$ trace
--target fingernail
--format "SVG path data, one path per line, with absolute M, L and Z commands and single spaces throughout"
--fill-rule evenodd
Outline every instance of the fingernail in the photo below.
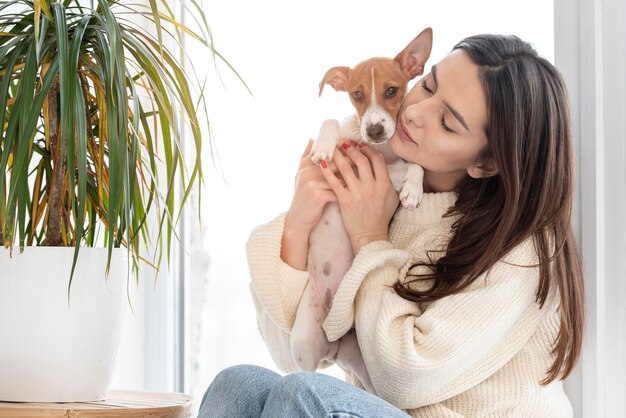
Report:
M 358 144 L 358 142 L 354 140 L 352 140 L 349 142 L 353 145 L 352 146 L 356 147 Z
M 367 143 L 363 142 L 362 141 L 359 145 L 360 148 L 364 148 L 363 147 L 367 146 Z
M 349 149 L 351 145 L 347 142 L 344 142 L 342 145 L 343 148 L 347 150 L 348 149 Z
M 327 168 L 328 166 L 326 161 L 325 160 L 321 160 L 320 163 L 320 164 L 322 167 L 323 168 Z

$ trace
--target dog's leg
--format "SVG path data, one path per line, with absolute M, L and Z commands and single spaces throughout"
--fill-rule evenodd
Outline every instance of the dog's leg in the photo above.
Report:
M 376 394 L 376 392 L 372 383 L 368 372 L 359 346 L 355 329 L 351 329 L 348 333 L 341 337 L 337 355 L 337 364 L 345 371 L 354 374 L 362 384 L 365 389 L 370 392 Z
M 313 146 L 312 151 L 312 158 L 313 162 L 317 163 L 322 160 L 329 161 L 331 160 L 335 151 L 340 135 L 340 130 L 339 121 L 332 119 L 327 119 L 322 125 L 318 137 Z
M 415 209 L 421 201 L 423 194 L 423 183 L 424 171 L 422 167 L 416 164 L 407 163 L 407 171 L 404 179 L 404 183 L 400 195 L 400 199 L 404 207 L 411 210 Z
M 340 213 L 336 204 L 330 204 L 324 210 L 320 220 L 310 235 L 307 265 L 309 273 L 309 280 L 299 304 L 290 338 L 291 349 L 294 360 L 302 370 L 315 371 L 321 359 L 336 356 L 338 342 L 329 343 L 323 330 L 322 326 L 330 308 L 334 294 L 343 276 L 341 270 L 345 268 L 345 272 L 349 266 L 337 269 L 336 254 L 334 250 L 338 245 L 343 247 L 346 237 L 336 235 L 346 234 L 342 224 Z M 312 148 L 312 160 L 316 163 L 322 160 L 331 161 L 340 135 L 340 126 L 337 120 L 328 119 L 321 126 L 319 135 Z
M 329 343 L 322 328 L 323 323 L 331 307 L 332 300 L 341 281 L 351 265 L 354 255 L 349 237 L 343 226 L 338 205 L 330 202 L 326 207 L 319 222 L 311 233 L 309 241 L 308 266 L 309 280 L 299 304 L 290 339 L 292 354 L 295 361 L 302 370 L 316 370 L 321 360 L 327 358 L 333 358 L 337 355 L 338 342 Z
M 404 184 L 408 166 L 408 163 L 401 159 L 397 159 L 396 161 L 387 164 L 387 168 L 390 180 L 395 190 L 399 193 L 402 189 Z
M 411 210 L 415 209 L 421 201 L 423 194 L 423 178 L 424 172 L 421 166 L 407 162 L 403 160 L 399 160 L 387 165 L 389 176 L 395 190 L 400 192 L 399 198 L 405 208 Z
M 344 118 L 341 123 L 340 130 L 340 138 L 345 139 L 350 139 L 361 143 L 362 139 L 360 129 L 360 122 L 356 114 L 352 114 Z

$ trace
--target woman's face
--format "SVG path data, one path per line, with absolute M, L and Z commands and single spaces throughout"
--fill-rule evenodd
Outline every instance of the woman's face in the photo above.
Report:
M 447 56 L 416 84 L 404 99 L 395 134 L 389 141 L 390 146 L 396 154 L 407 161 L 418 164 L 424 168 L 424 183 L 425 191 L 451 191 L 468 174 L 473 177 L 482 177 L 495 173 L 487 171 L 480 159 L 482 151 L 487 144 L 487 137 L 484 131 L 487 119 L 486 102 L 485 96 L 478 74 L 478 68 L 464 51 L 456 50 Z

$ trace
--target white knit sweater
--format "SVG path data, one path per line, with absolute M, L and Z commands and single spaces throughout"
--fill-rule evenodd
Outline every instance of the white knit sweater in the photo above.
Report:
M 391 287 L 398 279 L 404 280 L 411 265 L 426 258 L 426 251 L 444 249 L 451 235 L 451 226 L 456 217 L 442 217 L 456 199 L 455 193 L 425 194 L 419 208 L 413 212 L 399 208 L 390 226 L 389 241 L 377 241 L 363 247 L 340 285 L 324 328 L 330 340 L 338 339 L 354 325 L 368 371 L 379 396 L 415 417 L 573 417 L 572 407 L 559 380 L 543 387 L 540 383 L 553 360 L 551 352 L 559 327 L 556 297 L 552 293 L 541 310 L 535 300 L 539 275 L 538 258 L 531 240 L 522 243 L 462 292 L 430 303 L 412 303 L 398 296 Z M 280 249 L 284 220 L 284 215 L 254 230 L 247 244 L 248 261 L 252 279 L 251 288 L 260 331 L 274 360 L 283 372 L 298 370 L 291 356 L 288 334 L 293 323 L 298 303 L 307 281 L 307 272 L 294 269 L 280 259 Z M 352 376 L 346 376 L 349 382 L 361 386 Z

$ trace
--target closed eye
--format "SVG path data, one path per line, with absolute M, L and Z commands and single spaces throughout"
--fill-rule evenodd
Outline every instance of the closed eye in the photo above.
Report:
M 455 131 L 448 127 L 445 122 L 444 114 L 442 112 L 440 119 L 440 124 L 445 131 L 450 133 L 454 133 Z
M 432 94 L 434 93 L 428 86 L 425 79 L 422 79 L 421 84 L 422 84 L 422 88 L 429 93 Z
M 448 127 L 445 121 L 444 115 L 445 114 L 441 113 L 440 120 L 440 124 L 441 126 L 444 130 L 445 131 L 449 133 L 454 133 L 455 131 Z M 423 89 L 430 94 L 434 94 L 434 92 L 429 88 L 425 79 L 422 79 L 421 84 Z

